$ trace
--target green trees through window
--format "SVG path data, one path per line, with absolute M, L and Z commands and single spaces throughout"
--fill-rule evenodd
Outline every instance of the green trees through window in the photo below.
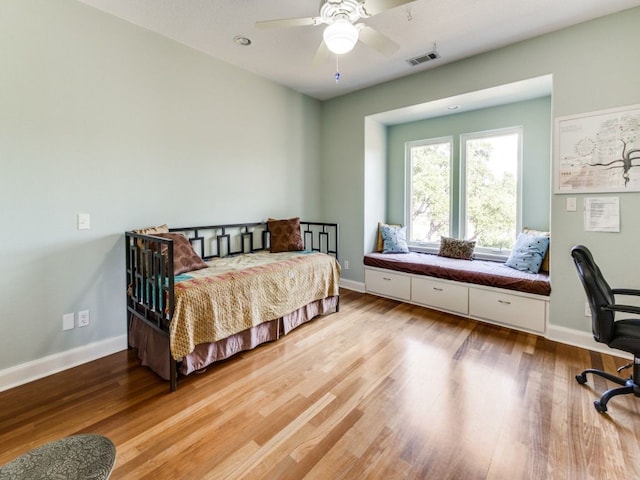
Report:
M 444 142 L 438 141 L 431 143 L 421 144 L 411 147 L 409 153 L 411 166 L 410 199 L 410 242 L 438 242 L 441 236 L 450 236 L 451 226 L 450 218 L 451 204 L 451 167 L 452 145 L 450 139 Z
M 407 219 L 409 242 L 416 244 L 432 244 L 440 242 L 440 235 L 476 240 L 478 248 L 493 251 L 509 250 L 513 246 L 520 223 L 520 187 L 521 141 L 522 133 L 520 127 L 503 130 L 464 135 L 460 136 L 460 155 L 456 158 L 453 151 L 453 138 L 449 137 L 408 143 L 406 147 L 407 169 Z M 453 171 L 459 171 L 460 175 L 454 176 Z

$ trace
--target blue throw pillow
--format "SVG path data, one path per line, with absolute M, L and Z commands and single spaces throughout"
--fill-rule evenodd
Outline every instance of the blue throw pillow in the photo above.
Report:
M 508 259 L 505 264 L 510 267 L 521 271 L 525 271 L 533 273 L 538 273 L 549 245 L 549 236 L 536 235 L 521 233 L 518 237 L 515 245 Z
M 385 225 L 381 225 L 380 229 L 383 240 L 383 249 L 382 253 L 409 253 L 408 246 L 406 240 L 406 227 L 401 227 Z

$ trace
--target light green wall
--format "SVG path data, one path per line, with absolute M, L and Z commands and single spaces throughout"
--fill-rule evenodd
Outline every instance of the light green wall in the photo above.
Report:
M 0 320 L 4 333 L 0 338 L 0 370 L 125 335 L 123 232 L 128 229 L 167 222 L 173 226 L 260 220 L 270 216 L 298 216 L 341 222 L 341 258 L 350 261 L 350 270 L 342 270 L 345 280 L 363 281 L 362 255 L 372 247 L 373 235 L 365 235 L 365 227 L 385 215 L 387 196 L 378 194 L 386 180 L 365 167 L 383 165 L 387 146 L 385 128 L 367 116 L 537 76 L 553 74 L 552 114 L 560 116 L 640 102 L 640 69 L 635 50 L 640 41 L 640 8 L 635 9 L 321 103 L 72 0 L 3 0 L 0 6 L 0 222 L 2 226 Z M 564 196 L 552 196 L 552 323 L 588 331 L 588 320 L 582 316 L 583 296 L 568 256 L 570 246 L 581 241 L 591 246 L 613 283 L 638 283 L 633 273 L 640 270 L 640 259 L 622 252 L 633 252 L 640 227 L 634 215 L 640 205 L 640 194 L 621 194 L 622 230 L 620 234 L 584 233 L 580 214 L 564 212 Z M 63 313 L 91 310 L 91 326 L 62 332 Z M 91 213 L 91 231 L 76 230 L 76 214 Z
M 405 179 L 405 142 L 449 136 L 453 136 L 454 145 L 454 159 L 460 156 L 460 135 L 470 133 L 519 126 L 523 127 L 522 213 L 523 225 L 542 230 L 548 230 L 550 223 L 550 198 L 551 186 L 550 182 L 551 144 L 551 97 L 542 98 L 462 113 L 427 119 L 388 127 L 387 132 L 388 143 L 386 173 L 387 178 L 386 193 L 387 203 L 386 216 L 380 220 L 398 224 L 404 223 Z M 456 176 L 460 173 L 456 169 L 451 173 Z
M 0 220 L 2 231 L 0 290 L 0 370 L 125 334 L 124 230 L 168 222 L 169 226 L 258 221 L 271 217 L 299 216 L 321 220 L 319 165 L 321 103 L 72 0 L 2 0 L 0 7 Z M 91 311 L 91 326 L 62 332 L 62 314 L 87 309 Z M 91 214 L 91 230 L 77 231 L 75 217 L 80 212 Z
M 370 211 L 365 218 L 365 202 L 373 196 L 364 183 L 365 138 L 364 117 L 401 108 L 549 74 L 553 74 L 552 114 L 556 117 L 613 107 L 640 103 L 640 63 L 635 61 L 640 40 L 640 8 L 635 8 L 484 54 L 323 102 L 322 131 L 323 164 L 329 193 L 325 202 L 325 214 L 341 224 L 341 257 L 350 261 L 350 269 L 343 272 L 343 278 L 361 283 L 364 279 L 362 260 L 365 244 L 370 236 L 371 224 L 362 220 L 373 216 Z M 552 286 L 550 322 L 554 327 L 565 327 L 585 332 L 590 331 L 590 320 L 584 317 L 584 296 L 569 255 L 572 244 L 583 242 L 590 246 L 612 283 L 640 286 L 640 280 L 634 272 L 640 271 L 640 256 L 626 254 L 636 250 L 636 240 L 640 233 L 640 222 L 636 213 L 640 207 L 640 193 L 621 194 L 622 231 L 618 234 L 585 233 L 581 215 L 582 196 L 578 196 L 579 212 L 565 212 L 565 195 L 551 195 L 551 276 Z
M 386 211 L 388 195 L 378 193 L 386 191 L 387 179 L 387 140 L 386 127 L 378 122 L 370 118 L 365 118 L 365 128 L 367 141 L 365 151 L 364 180 L 371 195 L 364 203 L 364 225 L 375 225 L 382 220 L 379 215 L 379 211 Z M 371 251 L 375 248 L 374 246 L 377 242 L 377 229 L 364 238 L 364 251 Z

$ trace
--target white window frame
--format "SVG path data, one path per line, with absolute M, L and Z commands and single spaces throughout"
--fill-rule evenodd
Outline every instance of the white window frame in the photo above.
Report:
M 440 242 L 415 242 L 408 240 L 412 238 L 411 229 L 412 225 L 411 218 L 411 205 L 413 194 L 412 165 L 411 162 L 411 148 L 444 143 L 448 143 L 450 147 L 449 166 L 450 175 L 449 180 L 450 192 L 453 192 L 454 182 L 454 157 L 454 136 L 444 136 L 440 137 L 408 142 L 405 143 L 405 193 L 404 214 L 406 230 L 406 236 L 408 244 L 413 251 L 419 251 L 431 253 L 438 253 Z M 454 198 L 450 195 L 449 214 L 449 236 L 451 236 L 455 220 L 453 217 Z
M 523 130 L 522 126 L 517 126 L 464 134 L 460 134 L 460 167 L 459 192 L 460 196 L 459 201 L 460 209 L 458 230 L 460 233 L 460 238 L 466 238 L 466 220 L 467 212 L 466 208 L 467 198 L 467 167 L 466 144 L 467 140 L 480 139 L 490 137 L 514 134 L 518 136 L 517 168 L 516 213 L 516 234 L 522 230 L 522 180 L 523 152 Z M 476 246 L 474 253 L 476 258 L 496 260 L 506 260 L 511 252 L 511 249 L 501 249 Z
M 480 139 L 487 137 L 515 134 L 518 136 L 516 204 L 516 233 L 522 230 L 523 131 L 523 126 L 516 126 L 462 134 L 458 135 L 459 147 L 459 157 L 454 159 L 454 136 L 448 136 L 405 142 L 405 188 L 404 217 L 407 230 L 407 241 L 411 250 L 431 253 L 435 253 L 439 251 L 440 242 L 419 242 L 409 241 L 412 237 L 411 206 L 413 194 L 413 186 L 411 156 L 411 148 L 442 143 L 449 143 L 450 147 L 449 169 L 450 173 L 450 187 L 449 236 L 456 236 L 462 239 L 466 238 L 466 179 L 467 173 L 466 144 L 467 140 Z M 511 250 L 477 246 L 475 250 L 475 258 L 504 261 L 508 258 Z M 457 163 L 458 169 L 458 196 L 454 197 L 454 171 Z M 458 217 L 454 218 L 454 209 L 458 207 Z M 456 228 L 458 233 L 454 235 Z

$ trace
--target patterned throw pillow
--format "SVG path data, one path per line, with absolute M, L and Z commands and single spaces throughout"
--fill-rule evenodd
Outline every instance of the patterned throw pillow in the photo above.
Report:
M 167 223 L 159 226 L 142 228 L 142 229 L 133 230 L 134 233 L 145 235 L 155 235 L 161 233 L 168 233 L 169 229 Z M 138 239 L 137 243 L 139 248 L 143 248 L 143 240 Z
M 384 249 L 384 241 L 382 237 L 382 226 L 401 227 L 402 225 L 387 224 L 380 222 L 378 222 L 378 231 L 377 240 L 376 251 L 381 253 Z
M 273 253 L 304 250 L 304 243 L 300 231 L 300 220 L 298 216 L 287 220 L 281 220 L 269 219 L 267 223 L 270 234 L 270 252 Z
M 461 240 L 453 238 L 441 236 L 440 249 L 438 255 L 440 256 L 468 260 L 472 260 L 476 241 L 471 241 Z
M 536 235 L 521 233 L 518 237 L 509 257 L 505 264 L 510 267 L 522 271 L 526 271 L 532 273 L 538 273 L 549 245 L 549 237 L 544 235 Z
M 148 227 L 140 229 L 134 230 L 132 231 L 135 233 L 146 235 L 152 235 L 160 233 L 168 233 L 169 231 L 167 223 L 162 225 L 153 227 Z
M 543 259 L 540 269 L 540 271 L 548 273 L 550 271 L 549 267 L 549 263 L 550 249 L 551 248 L 550 241 L 550 232 L 546 231 L 541 231 L 533 229 L 526 227 L 523 228 L 523 233 L 535 235 L 540 235 L 544 236 L 549 237 L 549 245 Z
M 156 236 L 173 240 L 174 271 L 174 275 L 178 275 L 184 273 L 200 269 L 207 268 L 206 264 L 194 250 L 189 240 L 181 234 L 171 233 L 161 233 L 153 235 Z
M 410 253 L 406 241 L 406 228 L 402 227 L 386 225 L 381 225 L 380 230 L 383 240 L 383 248 L 382 253 L 386 254 L 391 253 Z

